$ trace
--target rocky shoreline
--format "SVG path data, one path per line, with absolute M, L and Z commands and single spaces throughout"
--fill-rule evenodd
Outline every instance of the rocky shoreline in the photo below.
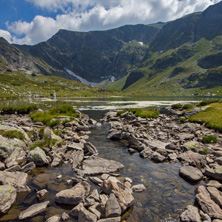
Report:
M 119 177 L 115 172 L 125 167 L 119 162 L 98 157 L 98 152 L 95 146 L 91 143 L 86 141 L 89 137 L 91 127 L 100 127 L 101 123 L 91 119 L 86 115 L 79 113 L 79 117 L 70 122 L 66 122 L 52 128 L 47 126 L 40 122 L 33 122 L 28 115 L 0 115 L 0 132 L 20 132 L 19 135 L 23 135 L 21 139 L 8 137 L 0 134 L 0 215 L 2 216 L 7 213 L 15 201 L 18 194 L 24 193 L 28 195 L 32 191 L 28 185 L 28 179 L 35 169 L 41 167 L 54 167 L 61 166 L 63 163 L 71 165 L 73 170 L 73 176 L 66 180 L 67 184 L 72 184 L 71 188 L 61 190 L 51 197 L 55 203 L 73 207 L 67 215 L 66 211 L 59 215 L 55 215 L 49 218 L 45 218 L 45 221 L 91 221 L 110 222 L 121 221 L 121 216 L 133 205 L 134 201 L 133 192 L 141 192 L 146 189 L 143 184 L 134 184 L 130 178 Z M 45 189 L 35 190 L 34 196 L 39 202 L 29 206 L 18 214 L 17 219 L 32 221 L 32 217 L 46 211 L 52 203 L 46 198 L 51 194 Z M 43 138 L 48 142 L 41 148 L 37 146 L 30 149 L 35 142 L 43 140 Z M 42 178 L 39 174 L 39 183 L 47 183 L 47 178 Z M 57 178 L 59 179 L 66 175 L 60 175 Z M 36 179 L 38 182 L 38 175 Z
M 222 163 L 222 135 L 219 133 L 207 128 L 203 125 L 188 122 L 182 123 L 179 120 L 185 113 L 176 111 L 172 109 L 162 109 L 161 113 L 157 119 L 144 119 L 136 116 L 130 112 L 126 112 L 119 115 L 117 112 L 108 112 L 102 121 L 110 123 L 110 131 L 107 138 L 115 140 L 122 140 L 127 145 L 129 153 L 138 152 L 142 158 L 147 158 L 155 162 L 181 162 L 182 166 L 179 172 L 180 176 L 192 184 L 196 184 L 202 180 L 205 182 L 206 186 L 201 185 L 196 189 L 195 206 L 189 205 L 180 216 L 180 221 L 194 221 L 198 222 L 202 221 L 207 222 L 217 222 L 222 221 Z M 217 137 L 217 143 L 203 143 L 203 136 L 207 135 L 212 135 Z

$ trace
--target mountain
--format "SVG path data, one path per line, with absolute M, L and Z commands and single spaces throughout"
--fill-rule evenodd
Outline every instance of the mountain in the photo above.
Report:
M 127 93 L 147 95 L 188 95 L 197 94 L 201 95 L 212 94 L 222 95 L 222 1 L 211 6 L 204 11 L 187 15 L 179 19 L 165 23 L 159 23 L 148 25 L 128 25 L 115 29 L 104 31 L 78 32 L 65 30 L 61 30 L 47 41 L 33 46 L 23 45 L 10 45 L 6 40 L 0 39 L 0 73 L 10 68 L 52 76 L 58 76 L 75 80 L 80 80 L 91 85 L 98 82 L 101 88 L 114 89 L 121 90 Z
M 57 70 L 57 73 L 49 73 L 62 76 L 66 73 L 65 69 L 71 70 L 74 73 L 92 82 L 100 82 L 106 79 L 119 79 L 128 73 L 130 69 L 136 67 L 143 59 L 148 49 L 147 45 L 150 44 L 156 34 L 162 26 L 162 23 L 151 25 L 129 25 L 106 31 L 80 32 L 76 32 L 64 30 L 61 30 L 50 39 L 48 41 L 32 46 L 22 46 L 16 45 L 19 49 L 35 58 L 39 58 Z

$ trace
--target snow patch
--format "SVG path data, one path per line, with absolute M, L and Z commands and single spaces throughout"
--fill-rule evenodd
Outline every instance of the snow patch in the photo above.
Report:
M 76 77 L 80 82 L 90 86 L 96 87 L 98 84 L 99 83 L 90 82 L 87 80 L 79 76 L 70 70 L 69 70 L 65 68 L 65 69 L 69 75 L 70 74 L 72 76 Z

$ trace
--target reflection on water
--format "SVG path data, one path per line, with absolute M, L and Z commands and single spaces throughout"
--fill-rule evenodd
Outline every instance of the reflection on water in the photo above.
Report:
M 82 110 L 91 109 L 104 110 L 119 109 L 137 107 L 157 106 L 162 105 L 169 105 L 174 104 L 180 102 L 191 102 L 200 101 L 204 98 L 200 97 L 152 97 L 138 96 L 136 97 L 109 97 L 95 98 L 91 97 L 73 98 L 59 98 L 55 99 L 51 98 L 32 98 L 12 99 L 0 100 L 0 109 L 5 106 L 20 106 L 27 105 L 31 103 L 37 104 L 40 108 L 44 109 L 65 104 L 69 104 L 73 106 Z

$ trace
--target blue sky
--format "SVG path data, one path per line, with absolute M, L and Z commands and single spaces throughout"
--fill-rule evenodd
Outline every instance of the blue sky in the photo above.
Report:
M 219 2 L 222 0 L 149 0 L 0 0 L 0 35 L 12 43 L 23 44 L 30 44 L 32 45 L 48 39 L 60 29 L 66 29 L 74 31 L 80 31 L 103 30 L 114 28 L 127 24 L 148 24 L 160 21 L 169 21 L 197 11 L 202 11 L 211 5 Z

